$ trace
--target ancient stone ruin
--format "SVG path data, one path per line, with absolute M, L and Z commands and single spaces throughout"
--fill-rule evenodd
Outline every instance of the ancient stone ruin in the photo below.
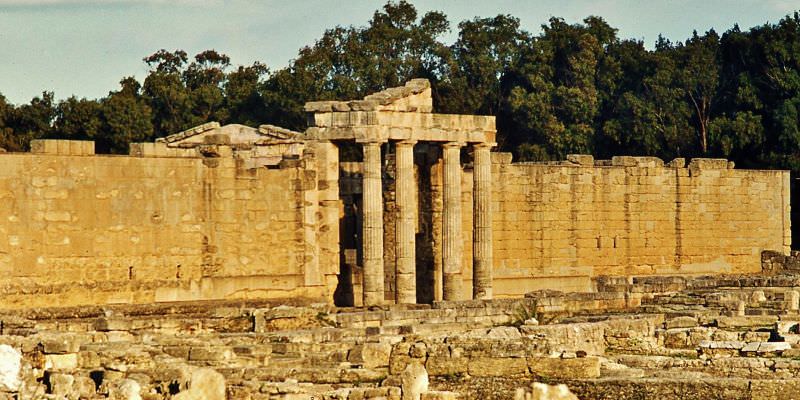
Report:
M 624 157 L 602 160 L 575 154 L 558 163 L 513 163 L 510 154 L 491 151 L 495 141 L 494 117 L 434 114 L 429 82 L 420 79 L 357 100 L 306 103 L 309 129 L 300 133 L 278 127 L 206 124 L 148 143 L 134 143 L 128 156 L 95 155 L 92 141 L 34 140 L 31 153 L 0 153 L 0 398 L 39 399 L 516 399 L 721 398 L 766 399 L 800 397 L 800 259 L 791 252 L 789 172 L 735 169 L 727 160 Z

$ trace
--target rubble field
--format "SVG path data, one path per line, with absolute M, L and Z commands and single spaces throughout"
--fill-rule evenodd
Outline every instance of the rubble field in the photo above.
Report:
M 325 304 L 284 304 L 261 301 L 228 301 L 56 308 L 0 312 L 0 399 L 291 399 L 348 400 L 375 399 L 683 399 L 777 399 L 800 398 L 800 272 L 782 266 L 771 272 L 751 276 L 598 278 L 596 293 L 531 292 L 525 298 L 435 303 L 431 305 L 396 305 L 368 308 L 338 308 Z

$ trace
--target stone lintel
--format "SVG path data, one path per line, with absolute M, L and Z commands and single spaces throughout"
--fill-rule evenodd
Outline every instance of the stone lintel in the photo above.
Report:
M 366 125 L 374 125 L 404 127 L 438 128 L 452 130 L 475 131 L 496 131 L 496 120 L 495 116 L 450 114 L 420 113 L 412 113 L 393 111 L 359 111 L 333 112 L 318 112 L 313 114 L 313 118 L 308 121 L 317 127 L 346 127 Z
M 492 131 L 476 131 L 448 130 L 437 128 L 430 128 L 418 127 L 414 128 L 394 127 L 342 127 L 326 128 L 312 127 L 307 130 L 307 137 L 312 139 L 337 141 L 342 140 L 364 142 L 372 140 L 382 141 L 395 140 L 393 141 L 407 140 L 437 142 L 488 143 L 494 143 L 496 139 L 496 133 Z

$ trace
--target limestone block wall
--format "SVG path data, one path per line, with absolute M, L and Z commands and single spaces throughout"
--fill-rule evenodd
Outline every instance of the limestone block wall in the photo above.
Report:
M 493 173 L 493 242 L 495 293 L 499 296 L 511 296 L 537 289 L 588 291 L 592 289 L 592 278 L 601 275 L 609 276 L 741 273 L 760 271 L 760 254 L 764 249 L 788 253 L 791 245 L 789 171 L 732 170 L 733 165 L 724 160 L 695 159 L 685 168 L 681 159 L 666 166 L 658 158 L 616 157 L 611 161 L 595 163 L 591 158 L 554 165 L 510 163 L 510 155 L 494 154 Z M 465 190 L 465 202 L 469 195 Z
M 205 145 L 197 149 L 171 149 L 162 144 L 132 146 L 132 156 L 96 156 L 91 142 L 45 140 L 32 143 L 33 153 L 0 153 L 0 308 L 113 303 L 138 303 L 227 298 L 282 298 L 333 301 L 341 265 L 353 270 L 349 297 L 360 298 L 360 280 L 356 270 L 357 218 L 347 217 L 359 209 L 360 175 L 356 164 L 339 186 L 341 164 L 335 144 L 310 141 L 299 159 L 285 159 L 273 167 L 248 168 L 248 155 L 225 145 Z M 665 166 L 659 159 L 619 157 L 609 161 L 595 161 L 588 156 L 573 157 L 567 162 L 543 164 L 512 163 L 509 154 L 493 153 L 493 234 L 494 292 L 497 297 L 516 296 L 534 290 L 590 291 L 597 276 L 685 275 L 758 272 L 763 249 L 788 253 L 791 242 L 789 172 L 738 170 L 724 160 L 694 160 L 687 166 L 677 161 Z M 417 283 L 426 302 L 438 297 L 436 282 L 441 282 L 441 167 L 434 147 L 416 155 L 416 175 L 419 180 L 417 241 Z M 472 288 L 472 173 L 467 164 L 462 175 L 463 298 L 469 298 Z M 393 299 L 393 243 L 392 170 L 388 164 L 386 174 L 385 239 L 386 299 Z M 349 214 L 344 211 L 342 199 L 348 198 Z
M 604 276 L 692 275 L 759 272 L 761 267 L 761 252 L 768 249 L 787 254 L 791 245 L 789 171 L 765 171 L 733 169 L 733 165 L 725 160 L 695 159 L 688 164 L 681 160 L 665 165 L 661 159 L 642 157 L 617 157 L 613 160 L 596 161 L 590 156 L 579 156 L 570 161 L 546 164 L 511 163 L 510 153 L 493 153 L 493 283 L 496 297 L 520 296 L 529 291 L 544 289 L 585 292 L 594 290 L 594 278 Z M 417 177 L 420 181 L 418 203 L 420 210 L 417 237 L 417 289 L 423 299 L 440 298 L 442 239 L 441 219 L 442 213 L 441 163 L 434 156 L 427 160 L 418 160 Z M 473 179 L 470 165 L 466 164 L 462 174 L 463 298 L 470 298 L 472 289 Z M 388 157 L 384 193 L 384 259 L 386 300 L 394 299 L 394 227 L 397 215 L 393 201 L 392 160 Z M 347 178 L 348 184 L 342 186 L 343 193 L 356 193 L 361 178 L 358 173 Z M 352 281 L 356 294 L 361 286 L 358 277 L 353 275 Z
M 242 169 L 228 147 L 220 146 L 217 159 L 182 153 L 134 157 L 124 156 L 93 156 L 93 148 L 65 141 L 45 141 L 35 144 L 33 153 L 2 153 L 0 161 L 0 307 L 19 307 L 236 298 L 296 297 L 323 301 L 330 297 L 338 268 L 338 195 L 336 163 L 332 164 L 326 148 L 317 149 L 319 153 L 275 169 Z

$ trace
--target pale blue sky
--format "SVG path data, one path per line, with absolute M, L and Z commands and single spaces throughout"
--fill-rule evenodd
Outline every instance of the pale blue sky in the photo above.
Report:
M 101 97 L 118 88 L 118 82 L 124 76 L 134 75 L 141 80 L 147 72 L 142 58 L 162 48 L 186 50 L 191 56 L 205 49 L 215 49 L 231 56 L 234 65 L 248 64 L 258 60 L 275 69 L 286 66 L 302 46 L 312 44 L 326 29 L 339 25 L 366 25 L 374 11 L 384 4 L 384 0 L 297 0 L 291 1 L 201 0 L 0 0 L 0 91 L 9 101 L 17 104 L 28 101 L 43 90 L 54 91 L 58 99 L 74 95 L 91 98 Z M 600 15 L 619 30 L 619 37 L 642 39 L 651 48 L 660 32 L 673 41 L 683 41 L 695 29 L 702 32 L 714 27 L 721 33 L 737 22 L 743 29 L 775 21 L 800 8 L 800 0 L 672 0 L 658 1 L 610 0 L 499 0 L 412 0 L 421 15 L 428 10 L 441 10 L 449 17 L 453 32 L 445 38 L 448 43 L 455 39 L 458 21 L 509 13 L 519 18 L 524 28 L 535 33 L 552 16 L 564 17 L 568 22 L 577 22 L 589 15 Z

